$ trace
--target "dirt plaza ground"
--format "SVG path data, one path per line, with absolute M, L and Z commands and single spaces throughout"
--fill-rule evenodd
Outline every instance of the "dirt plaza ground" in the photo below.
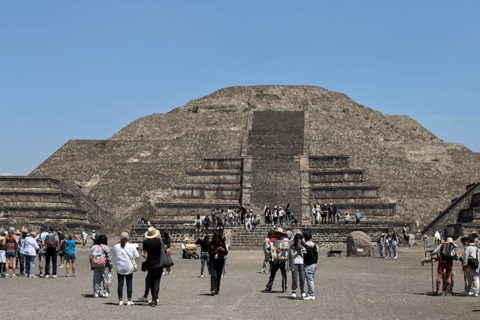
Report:
M 463 276 L 459 263 L 454 264 L 457 274 L 454 290 L 455 296 L 431 296 L 432 281 L 430 264 L 422 267 L 420 262 L 424 255 L 423 247 L 399 248 L 399 258 L 395 260 L 381 259 L 377 257 L 361 258 L 327 258 L 325 250 L 321 250 L 315 280 L 316 301 L 290 300 L 291 273 L 288 273 L 288 292 L 282 294 L 280 277 L 276 278 L 272 293 L 261 293 L 268 280 L 268 275 L 260 273 L 263 251 L 233 251 L 229 253 L 227 277 L 222 279 L 220 295 L 209 296 L 210 282 L 209 276 L 200 279 L 200 260 L 181 260 L 181 250 L 174 248 L 172 257 L 175 263 L 171 275 L 162 276 L 160 294 L 160 306 L 153 308 L 139 302 L 132 306 L 118 306 L 116 274 L 112 275 L 111 298 L 91 298 L 93 273 L 88 264 L 88 249 L 79 248 L 77 263 L 77 278 L 65 277 L 65 268 L 59 268 L 57 279 L 29 278 L 0 279 L 0 315 L 2 319 L 150 319 L 157 317 L 173 319 L 365 319 L 445 319 L 476 318 L 480 316 L 480 298 L 460 296 L 463 286 Z M 133 287 L 135 301 L 143 294 L 145 274 L 139 271 L 134 274 Z

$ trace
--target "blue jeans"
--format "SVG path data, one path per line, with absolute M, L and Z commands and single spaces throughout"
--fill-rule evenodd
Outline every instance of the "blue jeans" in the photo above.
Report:
M 396 257 L 397 257 L 397 245 L 392 245 L 393 256 Z
M 124 279 L 126 279 L 127 285 L 127 298 L 130 302 L 132 299 L 132 285 L 133 273 L 127 275 L 123 275 L 117 274 L 118 286 L 118 297 L 119 301 L 123 299 L 123 295 Z
M 305 266 L 305 275 L 306 277 L 308 290 L 307 295 L 312 296 L 314 296 L 314 278 L 315 272 L 317 268 L 317 264 L 310 264 L 312 265 Z
M 207 252 L 202 252 L 201 255 L 201 274 L 202 276 L 204 272 L 205 262 L 207 266 L 207 270 L 209 271 L 210 274 L 209 259 L 209 253 Z
M 26 255 L 24 256 L 26 260 L 25 273 L 27 275 L 34 274 L 34 269 L 35 265 L 36 255 Z

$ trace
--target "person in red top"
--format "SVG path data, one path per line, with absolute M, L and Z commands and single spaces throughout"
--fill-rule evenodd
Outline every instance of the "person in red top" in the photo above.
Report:
M 453 264 L 453 260 L 458 260 L 458 258 L 456 250 L 456 246 L 453 242 L 453 238 L 447 238 L 447 242 L 443 243 L 439 246 L 431 253 L 432 255 L 436 254 L 439 256 L 434 260 L 438 261 L 438 267 L 436 285 L 436 294 L 439 295 L 439 289 L 442 281 L 443 274 L 445 270 L 446 288 L 445 295 L 450 297 L 451 276 Z
M 12 258 L 12 278 L 16 277 L 15 273 L 16 269 L 16 253 L 18 246 L 18 236 L 14 234 L 15 230 L 12 226 L 8 229 L 8 233 L 5 238 L 3 242 L 6 252 L 6 278 L 10 277 L 9 276 L 8 271 L 9 273 L 9 267 L 10 261 Z

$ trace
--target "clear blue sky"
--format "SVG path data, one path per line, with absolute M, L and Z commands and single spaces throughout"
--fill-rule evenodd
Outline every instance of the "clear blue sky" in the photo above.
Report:
M 129 123 L 142 116 L 165 112 L 224 87 L 239 85 L 263 85 L 272 84 L 313 85 L 344 93 L 357 102 L 386 114 L 408 115 L 446 142 L 459 142 L 474 151 L 480 151 L 480 1 L 282 1 L 40 1 L 1 1 L 0 6 L 0 174 L 27 175 L 70 139 L 106 139 Z

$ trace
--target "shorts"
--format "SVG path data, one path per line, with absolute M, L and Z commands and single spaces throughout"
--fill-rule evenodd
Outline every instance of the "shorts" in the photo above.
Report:
M 0 263 L 6 263 L 6 255 L 5 250 L 1 250 L 0 253 Z
M 6 255 L 7 259 L 9 257 L 16 258 L 16 252 L 13 250 L 6 250 Z
M 65 253 L 65 259 L 67 262 L 70 261 L 75 262 L 76 258 L 76 253 L 71 253 L 73 254 L 67 253 Z
M 43 253 L 39 253 L 38 256 L 38 261 L 41 262 L 45 261 L 45 253 L 41 254 Z

